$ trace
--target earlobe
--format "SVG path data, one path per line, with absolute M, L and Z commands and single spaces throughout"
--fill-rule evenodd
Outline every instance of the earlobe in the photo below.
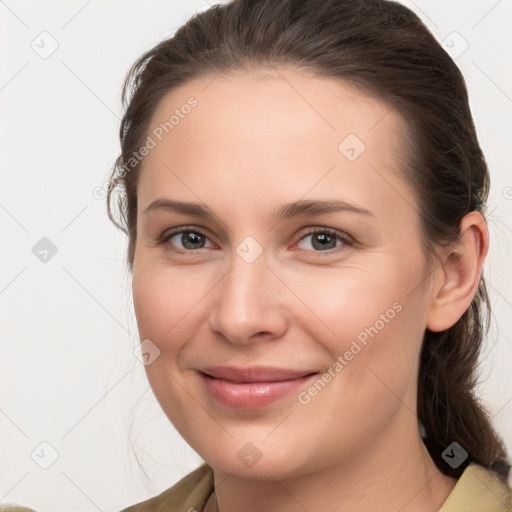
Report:
M 489 238 L 485 219 L 477 210 L 467 214 L 461 221 L 461 234 L 457 242 L 447 248 L 442 261 L 442 272 L 443 278 L 434 291 L 427 319 L 427 328 L 432 331 L 437 332 L 448 329 L 456 323 L 470 305 L 477 290 L 485 258 L 487 254 L 489 245 Z

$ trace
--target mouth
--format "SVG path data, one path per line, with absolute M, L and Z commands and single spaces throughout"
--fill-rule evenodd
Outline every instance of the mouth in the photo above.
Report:
M 212 367 L 204 368 L 198 371 L 208 393 L 219 403 L 227 408 L 249 409 L 262 408 L 284 398 L 305 385 L 318 373 L 310 370 L 297 370 L 281 368 L 265 367 L 238 368 L 224 366 L 222 367 Z

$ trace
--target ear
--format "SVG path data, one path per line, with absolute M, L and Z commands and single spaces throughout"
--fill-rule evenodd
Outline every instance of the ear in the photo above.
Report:
M 469 307 L 477 290 L 485 259 L 489 246 L 489 238 L 486 221 L 482 214 L 476 211 L 471 211 L 461 221 L 461 234 L 459 239 L 444 250 L 442 260 L 442 273 L 444 277 L 441 281 L 440 285 L 436 286 L 427 317 L 427 328 L 432 331 L 437 332 L 445 330 L 454 325 Z

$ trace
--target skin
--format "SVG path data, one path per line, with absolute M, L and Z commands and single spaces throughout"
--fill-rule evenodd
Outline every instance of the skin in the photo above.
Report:
M 435 269 L 428 270 L 421 244 L 417 201 L 413 190 L 396 172 L 405 162 L 401 145 L 404 120 L 386 104 L 330 78 L 320 78 L 298 70 L 281 68 L 201 77 L 166 94 L 150 123 L 155 128 L 193 95 L 199 104 L 146 156 L 138 188 L 137 236 L 133 272 L 134 305 L 141 340 L 149 338 L 161 353 L 146 369 L 149 382 L 162 408 L 181 435 L 214 470 L 215 491 L 204 510 L 227 512 L 334 510 L 437 511 L 457 482 L 439 472 L 420 439 L 416 409 L 416 385 L 420 347 L 425 329 L 444 330 L 454 324 L 471 304 L 489 245 L 485 219 L 475 211 L 463 218 L 461 240 L 442 253 Z M 326 372 L 365 328 L 374 324 L 396 302 L 403 307 L 307 405 L 299 402 L 295 393 L 263 409 L 246 411 L 224 408 L 208 394 L 196 370 L 204 365 L 270 366 Z M 344 211 L 274 220 L 271 213 L 285 203 L 300 200 L 343 200 L 372 212 L 372 216 Z M 159 198 L 201 203 L 212 210 L 214 217 L 204 218 L 145 208 Z M 207 236 L 188 249 L 181 233 L 158 245 L 158 237 L 180 227 L 202 230 Z M 337 148 L 348 134 L 355 134 L 367 147 L 355 161 L 349 161 Z M 341 238 L 322 250 L 311 228 L 331 228 L 354 241 L 346 246 Z M 237 252 L 237 247 L 249 235 L 264 249 L 260 256 L 249 264 Z M 243 464 L 236 453 L 250 441 L 262 456 L 251 468 Z

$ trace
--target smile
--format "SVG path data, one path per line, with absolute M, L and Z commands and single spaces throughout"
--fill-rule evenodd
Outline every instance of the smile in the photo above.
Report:
M 265 407 L 295 392 L 318 373 L 314 372 L 264 367 L 258 367 L 242 369 L 231 367 L 211 367 L 200 370 L 199 374 L 209 394 L 219 403 L 225 407 L 243 409 L 251 409 Z

